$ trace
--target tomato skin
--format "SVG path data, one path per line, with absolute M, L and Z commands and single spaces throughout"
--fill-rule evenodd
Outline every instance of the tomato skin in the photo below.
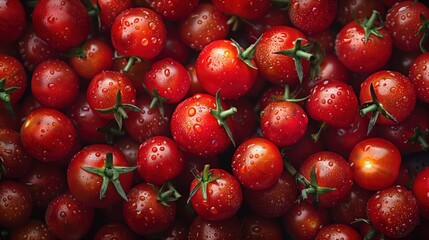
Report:
M 165 1 L 146 0 L 146 1 L 152 9 L 153 9 L 158 13 L 165 19 L 169 21 L 178 21 L 183 19 L 190 15 L 197 5 L 199 1 L 200 0 L 181 0 L 169 1 L 163 0 Z
M 87 100 L 89 105 L 93 110 L 110 108 L 116 105 L 117 92 L 121 90 L 122 104 L 130 104 L 134 105 L 136 100 L 136 90 L 129 79 L 122 73 L 114 71 L 102 71 L 92 78 L 88 86 L 87 91 Z M 114 119 L 114 114 L 105 114 L 98 111 L 94 111 L 102 118 L 109 119 Z
M 260 17 L 264 15 L 268 10 L 270 6 L 270 1 L 266 0 L 235 0 L 231 1 L 221 0 L 212 0 L 213 4 L 219 9 L 226 14 L 231 15 L 236 15 L 243 18 L 248 19 L 252 19 Z
M 33 11 L 32 18 L 35 33 L 42 39 L 54 48 L 60 51 L 65 51 L 82 43 L 89 33 L 90 29 L 90 18 L 83 4 L 78 0 L 63 1 L 61 0 L 41 0 L 43 1 L 38 1 Z
M 427 103 L 429 103 L 429 53 L 422 53 L 422 54 L 416 57 L 412 62 L 409 69 L 409 79 L 411 80 L 415 87 L 417 94 L 417 98 L 421 101 Z
M 424 208 L 429 208 L 429 201 L 427 195 L 428 197 L 429 191 L 429 167 L 424 168 L 424 169 L 417 173 L 413 183 L 412 188 L 413 193 L 415 196 L 418 204 Z
M 200 187 L 190 199 L 190 203 L 192 207 L 199 216 L 207 220 L 217 220 L 215 221 L 225 220 L 232 217 L 237 213 L 241 206 L 243 201 L 241 185 L 235 177 L 223 169 L 209 169 L 213 177 L 221 176 L 215 180 L 207 183 L 207 198 L 205 200 Z M 196 178 L 191 182 L 190 191 L 192 191 L 199 182 Z
M 78 75 L 86 79 L 91 79 L 98 73 L 102 71 L 112 69 L 113 65 L 113 58 L 114 56 L 113 51 L 109 44 L 102 40 L 98 38 L 91 38 L 84 42 L 82 47 L 82 51 L 84 51 L 84 56 L 72 56 L 69 60 L 70 64 Z
M 76 140 L 76 131 L 70 119 L 66 115 L 59 111 L 51 108 L 45 108 L 41 107 L 32 111 L 27 117 L 21 128 L 21 141 L 24 147 L 31 156 L 38 160 L 45 162 L 53 162 L 62 160 L 69 155 L 72 150 Z
M 274 26 L 263 33 L 261 40 L 256 46 L 254 57 L 260 76 L 277 85 L 294 84 L 299 82 L 298 74 L 297 74 L 293 58 L 279 54 L 273 54 L 276 52 L 293 48 L 294 46 L 294 42 L 299 38 L 303 39 L 302 44 L 303 45 L 307 44 L 307 38 L 304 33 L 294 28 L 286 26 Z M 309 66 L 309 61 L 304 59 L 305 60 L 301 60 L 304 73 L 308 72 Z
M 223 13 L 210 2 L 202 2 L 197 5 L 195 10 L 186 18 L 179 23 L 179 28 L 180 36 L 184 43 L 189 47 L 193 49 L 198 51 L 202 50 L 205 46 L 212 42 L 216 40 L 225 39 L 227 36 L 230 28 L 227 23 L 228 19 Z
M 25 93 L 27 86 L 27 76 L 24 68 L 20 61 L 14 57 L 4 54 L 0 54 L 0 79 L 6 78 L 6 83 L 5 88 L 14 87 L 18 87 L 18 89 L 14 91 L 9 93 L 10 95 L 10 102 L 12 105 L 19 101 Z M 2 105 L 1 103 L 0 108 L 4 109 L 3 103 Z
M 155 61 L 151 66 L 151 69 L 147 72 L 143 80 L 143 85 L 147 92 L 156 97 L 157 93 L 162 98 L 166 98 L 165 103 L 171 104 L 176 103 L 180 101 L 184 98 L 188 91 L 190 86 L 190 78 L 184 66 L 179 62 L 169 57 Z M 160 100 L 162 102 L 164 101 Z
M 372 73 L 381 69 L 388 63 L 392 53 L 393 43 L 389 32 L 384 27 L 378 30 L 383 37 L 381 38 L 371 34 L 366 42 L 364 41 L 365 37 L 365 31 L 356 21 L 352 21 L 343 27 L 338 33 L 335 42 L 335 50 L 339 60 L 341 61 L 346 68 L 354 72 L 361 73 Z
M 128 160 L 118 148 L 109 145 L 101 144 L 93 144 L 82 149 L 74 155 L 69 164 L 67 170 L 67 181 L 71 194 L 76 197 L 76 199 L 88 206 L 95 208 L 105 208 L 113 205 L 119 203 L 122 199 L 112 183 L 109 183 L 104 197 L 100 199 L 100 193 L 101 185 L 103 180 L 101 176 L 82 169 L 82 167 L 87 167 L 102 168 L 104 165 L 107 153 L 112 153 L 113 157 L 113 166 L 117 166 L 130 167 Z M 126 173 L 120 174 L 118 179 L 125 193 L 131 188 L 133 181 L 133 174 L 131 171 Z
M 214 96 L 207 94 L 195 94 L 195 95 L 180 102 L 177 106 L 173 113 L 170 124 L 171 133 L 175 141 L 187 152 L 195 155 L 204 156 L 214 156 L 226 150 L 231 144 L 231 142 L 227 135 L 224 128 L 219 125 L 215 117 L 210 114 L 210 109 L 216 109 L 216 102 Z M 231 118 L 227 119 L 229 127 L 233 126 Z M 222 107 L 226 110 L 226 105 Z
M 267 139 L 258 137 L 254 137 L 247 140 L 240 144 L 236 150 L 235 150 L 231 165 L 233 173 L 239 182 L 245 187 L 254 190 L 264 190 L 274 185 L 278 181 L 283 169 L 283 161 L 280 152 L 275 144 Z
M 176 214 L 176 202 L 167 202 L 168 206 L 162 205 L 157 199 L 157 194 L 151 185 L 143 182 L 132 187 L 127 195 L 128 201 L 123 201 L 122 208 L 123 216 L 126 224 L 139 236 L 151 236 L 165 231 L 174 221 Z
M 65 239 L 81 239 L 87 235 L 94 220 L 94 209 L 85 205 L 79 201 L 70 193 L 66 192 L 52 200 L 46 209 L 45 216 L 45 220 L 49 230 L 58 238 Z
M 315 120 L 325 122 L 327 125 L 335 127 L 345 127 L 349 125 L 354 121 L 356 116 L 358 113 L 358 100 L 356 95 L 351 86 L 350 86 L 343 82 L 336 80 L 326 80 L 317 84 L 312 90 L 306 104 L 306 109 L 309 116 L 310 117 Z
M 394 183 L 399 172 L 400 166 L 402 160 L 400 152 L 392 143 L 382 138 L 368 138 L 358 143 L 352 150 L 349 157 L 349 161 L 353 174 L 353 181 L 365 189 L 374 191 L 388 187 Z
M 253 240 L 263 239 L 278 240 L 282 240 L 283 234 L 280 226 L 274 219 L 270 218 L 265 218 L 254 215 L 248 214 L 242 220 L 242 239 Z
M 33 207 L 33 202 L 29 190 L 22 184 L 18 182 L 14 181 L 9 181 L 8 180 L 0 182 L 0 199 L 3 199 L 0 203 L 0 212 L 3 214 L 0 214 L 0 226 L 6 227 L 8 228 L 20 226 L 30 219 Z
M 299 104 L 293 102 L 283 101 L 276 101 L 271 103 L 260 112 L 260 126 L 263 136 L 270 140 L 278 146 L 281 147 L 289 146 L 298 142 L 304 135 L 307 130 L 308 121 L 308 117 L 306 113 Z
M 33 160 L 26 152 L 22 144 L 19 132 L 15 130 L 8 128 L 0 128 L 0 166 L 4 167 L 7 173 L 1 173 L 1 178 L 14 179 L 19 178 L 25 175 L 30 169 L 32 165 Z
M 115 20 L 111 29 L 111 39 L 114 47 L 121 55 L 128 56 L 135 56 L 144 59 L 151 59 L 157 56 L 161 51 L 164 48 L 167 34 L 165 25 L 160 15 L 152 10 L 147 8 L 131 8 L 122 12 Z
M 416 103 L 416 91 L 411 81 L 404 75 L 395 71 L 381 70 L 370 75 L 361 84 L 359 95 L 359 100 L 361 104 L 373 101 L 370 91 L 371 84 L 373 85 L 377 99 L 387 112 L 394 116 L 398 123 L 404 121 L 411 113 L 415 107 Z M 376 123 L 383 125 L 393 125 L 396 123 L 389 119 L 382 114 L 380 114 L 377 119 Z
M 47 60 L 47 61 L 40 63 L 36 68 L 33 73 L 31 81 L 31 90 L 33 95 L 42 106 L 59 109 L 65 108 L 71 105 L 79 93 L 80 80 L 74 69 L 62 60 Z
M 136 164 L 140 166 L 137 170 L 140 176 L 147 182 L 159 186 L 167 181 L 171 180 L 179 175 L 184 170 L 184 155 L 176 142 L 171 138 L 163 136 L 155 136 L 148 139 L 139 146 Z
M 333 12 L 337 12 L 337 1 L 335 0 L 310 1 L 306 0 L 292 0 L 289 4 L 288 14 L 292 25 L 304 32 L 310 34 L 318 33 L 327 29 L 333 22 L 335 20 L 336 14 L 332 14 Z
M 367 203 L 367 215 L 372 225 L 386 237 L 395 238 L 399 238 L 407 236 L 419 223 L 419 211 L 415 196 L 413 195 L 411 190 L 409 190 L 403 186 L 398 185 L 396 186 L 392 186 L 381 190 L 372 195 L 372 196 Z
M 338 2 L 338 10 L 336 18 L 337 22 L 342 26 L 343 26 L 354 20 L 353 13 L 359 20 L 365 17 L 369 18 L 373 10 L 378 11 L 383 18 L 383 20 L 386 14 L 387 8 L 382 1 L 364 0 L 343 0 Z
M 252 212 L 257 215 L 266 218 L 273 218 L 280 217 L 284 215 L 294 206 L 295 202 L 298 197 L 298 192 L 294 177 L 287 171 L 283 171 L 280 177 L 277 182 L 271 187 L 267 189 L 261 190 L 252 190 L 247 188 L 243 188 L 243 192 L 244 200 L 245 204 L 249 207 Z
M 349 196 L 353 184 L 352 173 L 351 169 L 346 160 L 341 156 L 333 152 L 324 151 L 313 154 L 303 161 L 298 172 L 309 181 L 310 179 L 310 173 L 314 167 L 318 186 L 323 187 L 332 188 L 333 190 L 329 192 L 320 194 L 318 197 L 318 204 L 322 207 L 333 207 L 338 205 Z M 306 199 L 314 203 L 315 199 L 310 197 L 311 198 Z M 303 189 L 303 185 L 299 185 L 299 189 Z
M 220 95 L 222 99 L 236 99 L 246 94 L 253 86 L 256 80 L 257 74 L 257 70 L 248 66 L 245 62 L 239 59 L 239 54 L 238 47 L 231 40 L 218 40 L 210 43 L 206 46 L 203 49 L 199 54 L 195 64 L 197 78 L 204 90 L 213 95 L 220 89 Z M 250 60 L 252 64 L 255 65 L 254 61 Z
M 134 5 L 133 4 L 132 0 L 92 0 L 92 2 L 96 3 L 100 9 L 99 12 L 98 12 L 101 24 L 101 30 L 104 32 L 110 32 L 113 23 L 118 15 L 123 11 L 132 7 Z
M 228 219 L 224 220 L 215 221 L 207 220 L 197 215 L 192 221 L 189 228 L 189 232 L 188 239 L 191 240 L 201 240 L 205 239 L 222 240 L 232 240 L 241 239 L 240 222 L 238 218 L 234 216 Z
M 112 223 L 104 225 L 103 226 L 99 228 L 97 232 L 95 233 L 94 240 L 106 240 L 121 239 L 134 240 L 138 240 L 138 237 L 126 226 L 121 223 Z
M 287 214 L 283 215 L 282 220 L 283 229 L 294 239 L 305 240 L 310 240 L 314 238 L 321 227 L 329 224 L 329 214 L 327 209 L 322 207 L 315 209 L 312 204 L 307 201 L 301 201 L 301 202 L 294 204 Z
M 35 219 L 29 219 L 27 222 L 15 228 L 11 229 L 10 233 L 9 240 L 22 240 L 37 239 L 50 240 L 54 240 L 56 239 L 54 235 L 48 229 L 47 225 L 43 222 L 39 220 Z
M 350 226 L 345 224 L 330 224 L 321 228 L 315 237 L 316 240 L 325 240 L 335 239 L 354 240 L 358 240 L 362 239 L 362 238 L 358 232 Z
M 386 19 L 386 28 L 391 34 L 393 40 L 393 44 L 398 48 L 402 50 L 408 51 L 412 51 L 419 50 L 419 43 L 423 36 L 422 32 L 419 35 L 418 31 L 422 24 L 420 17 L 421 14 L 425 19 L 429 19 L 429 8 L 421 2 L 407 1 L 403 1 L 393 5 L 387 12 Z
M 0 22 L 2 22 L 0 29 L 0 42 L 6 43 L 10 43 L 16 41 L 21 35 L 25 30 L 27 24 L 25 15 L 26 13 L 23 5 L 21 1 L 17 0 L 8 0 L 0 2 Z

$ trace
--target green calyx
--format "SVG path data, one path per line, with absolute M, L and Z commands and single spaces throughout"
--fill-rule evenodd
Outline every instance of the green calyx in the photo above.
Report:
M 176 190 L 171 182 L 166 182 L 159 188 L 156 186 L 152 184 L 150 184 L 156 193 L 157 195 L 157 201 L 163 205 L 167 207 L 169 207 L 169 202 L 173 202 L 176 201 L 181 198 L 181 194 Z
M 163 119 L 164 117 L 164 109 L 163 105 L 164 103 L 169 101 L 169 99 L 161 96 L 158 91 L 157 89 L 153 89 L 153 91 L 152 92 L 148 91 L 149 94 L 152 98 L 152 100 L 149 106 L 150 109 L 156 108 L 154 107 L 157 106 L 159 110 L 162 117 Z
M 115 105 L 109 108 L 101 109 L 95 109 L 98 111 L 103 114 L 113 114 L 119 128 L 119 131 L 121 131 L 123 123 L 123 119 L 129 118 L 126 112 L 126 110 L 136 111 L 137 112 L 141 112 L 142 110 L 134 105 L 130 104 L 123 104 L 122 101 L 122 97 L 121 92 L 122 91 L 118 90 L 116 97 Z
M 119 194 L 124 200 L 129 201 L 120 183 L 119 178 L 120 174 L 131 172 L 139 166 L 130 167 L 114 166 L 113 161 L 113 154 L 110 152 L 106 154 L 106 158 L 103 167 L 99 168 L 89 167 L 84 167 L 86 166 L 80 167 L 84 170 L 98 175 L 102 177 L 103 181 L 100 190 L 100 199 L 104 198 L 108 187 L 109 183 L 112 183 Z
M 258 44 L 261 39 L 262 36 L 260 36 L 256 41 L 255 43 L 251 44 L 248 48 L 243 51 L 240 45 L 233 39 L 231 39 L 237 49 L 238 53 L 238 58 L 242 61 L 248 66 L 253 69 L 257 69 L 257 68 L 251 61 L 254 55 L 256 49 L 256 45 Z
M 0 155 L 0 180 L 1 180 L 3 176 L 7 174 L 7 170 L 4 165 L 3 162 L 4 161 L 2 157 Z
M 194 169 L 192 173 L 197 180 L 198 180 L 198 184 L 192 189 L 188 198 L 187 201 L 188 205 L 193 196 L 194 196 L 199 189 L 201 189 L 204 201 L 205 200 L 207 200 L 207 187 L 208 183 L 212 182 L 220 178 L 221 177 L 220 175 L 216 176 L 213 176 L 213 171 L 210 171 L 210 165 L 206 164 L 203 169 L 202 174 L 196 170 Z
M 118 137 L 124 136 L 126 134 L 125 131 L 119 129 L 118 125 L 117 125 L 116 121 L 110 121 L 104 126 L 96 129 L 100 132 L 103 133 L 106 143 L 113 145 L 114 141 L 115 138 Z
M 423 34 L 423 35 L 419 43 L 420 50 L 424 53 L 427 51 L 424 45 L 427 41 L 429 33 L 429 20 L 424 17 L 424 15 L 420 14 L 421 25 L 418 30 L 417 35 Z
M 227 134 L 233 145 L 234 146 L 235 146 L 235 142 L 230 128 L 227 122 L 227 119 L 231 116 L 237 112 L 237 108 L 233 107 L 230 108 L 226 110 L 224 110 L 222 106 L 222 102 L 220 96 L 220 90 L 218 90 L 215 97 L 216 101 L 216 109 L 210 109 L 210 114 L 216 118 L 219 125 L 220 126 L 224 128 Z
M 357 23 L 364 29 L 365 35 L 365 43 L 367 42 L 371 34 L 372 34 L 380 38 L 383 38 L 383 36 L 379 31 L 383 26 L 383 20 L 379 12 L 375 10 L 374 9 L 369 19 L 368 18 L 364 18 L 363 22 L 359 20 L 353 15 L 354 18 Z M 378 19 L 380 24 L 377 27 L 376 23 L 376 20 Z
M 372 100 L 371 102 L 368 102 L 361 105 L 359 111 L 362 117 L 363 116 L 364 116 L 371 112 L 372 112 L 372 115 L 369 122 L 367 133 L 368 136 L 372 129 L 375 125 L 379 115 L 381 114 L 387 118 L 395 123 L 397 123 L 398 122 L 396 118 L 387 111 L 379 101 L 376 95 L 373 84 L 371 82 L 370 85 L 370 92 Z
M 421 129 L 420 126 L 416 126 L 414 129 L 414 135 L 406 141 L 412 145 L 412 146 L 416 144 L 420 144 L 420 146 L 423 151 L 427 151 L 429 149 L 429 145 L 425 138 L 425 137 L 429 135 L 429 130 L 425 130 L 427 131 Z
M 12 106 L 10 102 L 11 98 L 10 94 L 15 91 L 19 89 L 19 87 L 14 86 L 10 87 L 6 87 L 6 78 L 2 78 L 1 80 L 0 78 L 0 100 L 2 101 L 5 108 L 7 112 L 10 116 L 14 116 L 14 112 Z
M 319 196 L 322 194 L 328 193 L 335 190 L 335 188 L 321 187 L 318 184 L 317 178 L 316 175 L 315 165 L 314 165 L 311 170 L 310 175 L 310 181 L 308 181 L 305 177 L 300 174 L 297 174 L 296 177 L 297 181 L 303 184 L 304 188 L 301 192 L 300 199 L 304 200 L 308 198 L 309 194 L 312 198 L 312 201 L 315 208 L 319 207 L 318 206 Z
M 270 96 L 276 101 L 285 101 L 298 103 L 306 100 L 310 97 L 309 95 L 303 98 L 296 98 L 296 97 L 300 92 L 302 89 L 303 88 L 298 88 L 294 90 L 296 91 L 290 92 L 290 87 L 287 83 L 284 88 L 284 93 L 282 97 L 278 97 L 274 95 Z
M 313 47 L 313 43 L 307 43 L 309 44 L 302 45 L 302 41 L 305 39 L 298 38 L 295 42 L 293 48 L 276 52 L 273 53 L 275 54 L 279 54 L 287 56 L 293 58 L 295 64 L 295 68 L 297 72 L 300 84 L 302 83 L 303 76 L 304 74 L 303 72 L 302 61 L 300 60 L 305 59 L 311 61 L 313 61 L 314 57 L 314 55 L 310 52 Z

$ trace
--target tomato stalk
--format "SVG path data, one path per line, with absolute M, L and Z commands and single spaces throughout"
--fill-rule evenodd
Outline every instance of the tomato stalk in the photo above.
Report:
M 93 0 L 86 0 L 88 6 L 87 11 L 89 16 L 94 18 L 95 17 L 97 25 L 97 29 L 100 30 L 101 28 L 100 10 L 100 7 L 98 2 L 98 0 L 96 4 L 91 1 Z
M 82 166 L 81 168 L 86 171 L 96 174 L 102 177 L 103 181 L 100 190 L 100 199 L 104 198 L 108 186 L 110 182 L 112 183 L 119 194 L 124 200 L 129 201 L 120 183 L 119 178 L 120 174 L 131 172 L 139 166 L 130 167 L 114 166 L 113 161 L 113 154 L 110 152 L 106 154 L 106 158 L 103 167 L 99 168 L 89 167 Z
M 281 150 L 281 154 L 283 159 L 283 165 L 287 172 L 288 171 L 292 176 L 296 177 L 298 172 L 297 171 L 286 159 L 285 147 Z
M 429 145 L 424 137 L 428 135 L 429 135 L 429 131 L 423 131 L 418 125 L 414 130 L 414 135 L 406 141 L 413 145 L 417 143 L 420 144 L 421 147 L 423 151 L 425 151 L 429 149 Z
M 309 98 L 310 96 L 309 94 L 308 96 L 301 98 L 295 98 L 299 93 L 302 89 L 300 88 L 291 93 L 290 90 L 290 86 L 287 84 L 285 84 L 284 91 L 284 93 L 282 97 L 278 97 L 274 95 L 272 95 L 272 98 L 276 101 L 283 101 L 294 102 L 296 103 L 301 102 Z
M 301 192 L 300 198 L 303 199 L 307 199 L 309 195 L 312 197 L 314 207 L 316 208 L 318 207 L 318 203 L 319 195 L 323 194 L 328 193 L 335 190 L 335 188 L 321 187 L 318 184 L 318 183 L 315 170 L 315 166 L 313 166 L 310 173 L 310 181 L 308 181 L 305 177 L 300 174 L 297 174 L 296 177 L 297 181 L 302 182 L 300 183 L 304 184 L 304 188 Z
M 383 38 L 383 35 L 378 31 L 382 28 L 383 22 L 382 18 L 379 12 L 375 10 L 373 10 L 371 15 L 369 19 L 367 18 L 365 18 L 363 22 L 358 20 L 355 16 L 353 16 L 355 19 L 364 30 L 365 32 L 365 41 L 363 42 L 367 43 L 368 40 L 371 34 L 372 34 L 380 38 Z M 378 19 L 380 23 L 380 26 L 376 26 L 376 20 Z
M 370 229 L 366 234 L 363 239 L 364 240 L 369 240 L 374 239 L 374 238 L 378 232 L 377 230 L 371 223 L 368 219 L 358 218 L 360 219 L 355 219 L 351 224 L 362 222 L 363 222 L 369 225 L 370 227 Z
M 3 103 L 3 105 L 10 116 L 14 116 L 14 112 L 12 108 L 12 106 L 10 102 L 10 94 L 14 91 L 18 90 L 20 88 L 15 86 L 14 86 L 6 88 L 6 78 L 2 78 L 1 80 L 0 78 L 0 99 Z
M 202 193 L 204 201 L 205 200 L 207 200 L 207 187 L 208 183 L 212 182 L 220 178 L 221 177 L 220 175 L 216 176 L 213 176 L 213 171 L 210 171 L 210 165 L 206 164 L 203 169 L 202 174 L 198 172 L 192 172 L 194 176 L 198 181 L 198 183 L 191 191 L 189 196 L 187 200 L 188 205 L 189 203 L 191 198 L 195 195 L 197 191 L 201 188 Z
M 370 93 L 373 101 L 362 104 L 359 109 L 361 116 L 364 116 L 372 112 L 372 115 L 370 119 L 368 128 L 367 133 L 368 136 L 372 129 L 375 125 L 378 117 L 380 113 L 387 118 L 396 123 L 398 122 L 396 118 L 387 111 L 379 101 L 376 95 L 373 84 L 371 82 L 370 85 Z
M 427 51 L 424 45 L 426 42 L 429 36 L 429 20 L 425 18 L 421 13 L 420 15 L 421 25 L 418 30 L 417 35 L 423 34 L 423 35 L 419 43 L 419 45 L 420 49 L 423 53 Z
M 237 112 L 237 108 L 233 107 L 230 108 L 226 110 L 223 109 L 221 100 L 220 95 L 220 90 L 218 90 L 215 97 L 216 101 L 216 109 L 210 109 L 210 114 L 216 118 L 219 125 L 220 126 L 224 128 L 227 134 L 233 145 L 234 146 L 235 146 L 235 142 L 230 128 L 227 122 L 227 118 L 231 116 Z
M 152 98 L 152 100 L 149 106 L 150 109 L 152 109 L 156 106 L 158 106 L 158 108 L 163 119 L 164 117 L 164 112 L 163 103 L 169 101 L 169 99 L 161 96 L 158 91 L 158 90 L 154 88 L 152 92 L 148 91 L 147 91 Z
M 261 39 L 262 36 L 260 36 L 256 41 L 243 51 L 240 45 L 233 39 L 231 39 L 237 49 L 238 53 L 238 58 L 242 61 L 248 66 L 253 69 L 257 69 L 257 68 L 251 61 L 251 60 L 253 57 L 256 49 L 256 45 L 258 44 Z
M 302 40 L 304 39 L 298 38 L 295 42 L 293 48 L 276 52 L 273 53 L 275 54 L 279 54 L 287 56 L 293 58 L 295 64 L 295 68 L 297 72 L 300 83 L 302 83 L 303 75 L 303 69 L 301 60 L 304 59 L 311 61 L 315 60 L 314 59 L 314 55 L 313 54 L 309 52 L 313 47 L 312 43 L 305 44 L 307 45 L 302 45 Z
M 3 161 L 4 161 L 2 157 L 0 155 L 0 181 L 2 178 L 2 176 L 6 175 L 7 171 L 3 163 Z
M 122 128 L 123 123 L 123 119 L 129 118 L 125 110 L 130 110 L 132 111 L 141 112 L 142 110 L 136 106 L 131 104 L 123 104 L 122 101 L 122 97 L 121 92 L 122 91 L 118 90 L 115 103 L 113 107 L 102 109 L 95 109 L 101 113 L 106 114 L 113 114 L 116 121 L 119 127 L 119 130 L 123 129 Z
M 181 199 L 181 194 L 176 190 L 171 182 L 166 182 L 159 188 L 156 186 L 152 184 L 150 184 L 156 193 L 157 195 L 157 201 L 163 205 L 167 207 L 169 207 L 169 202 L 177 201 L 180 197 Z
M 115 137 L 123 136 L 126 134 L 125 131 L 119 130 L 115 123 L 115 122 L 110 121 L 107 125 L 103 127 L 97 128 L 97 132 L 98 131 L 104 134 L 104 135 L 106 142 L 107 143 L 112 145 Z
M 318 142 L 322 133 L 328 126 L 326 123 L 327 122 L 322 122 L 322 123 L 319 128 L 318 132 L 311 134 L 311 138 L 312 138 L 314 142 Z

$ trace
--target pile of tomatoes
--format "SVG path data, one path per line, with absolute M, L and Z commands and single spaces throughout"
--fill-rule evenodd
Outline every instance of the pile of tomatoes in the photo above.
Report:
M 429 239 L 429 160 L 426 151 L 429 147 L 429 40 L 429 7 L 427 1 L 395 0 L 228 0 L 41 0 L 35 1 L 1 0 L 0 8 L 0 239 L 12 239 L 324 239 Z

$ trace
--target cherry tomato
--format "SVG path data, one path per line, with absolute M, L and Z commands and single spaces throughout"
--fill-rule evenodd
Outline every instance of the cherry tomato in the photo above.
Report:
M 35 239 L 54 240 L 55 240 L 55 236 L 49 231 L 47 226 L 46 223 L 36 219 L 29 219 L 27 222 L 15 228 L 11 229 L 9 239 L 12 240 Z
M 369 138 L 359 142 L 352 150 L 349 157 L 349 162 L 352 170 L 354 182 L 363 188 L 369 190 L 379 190 L 388 187 L 393 184 L 397 177 L 402 159 L 399 151 L 395 145 L 388 141 L 382 138 Z
M 111 29 L 111 41 L 116 51 L 123 56 L 133 56 L 145 59 L 151 59 L 157 56 L 165 46 L 166 36 L 166 27 L 160 15 L 152 10 L 147 8 L 130 8 L 120 13 L 120 15 L 116 17 Z
M 386 237 L 395 238 L 399 238 L 404 237 L 410 233 L 419 223 L 419 212 L 417 202 L 415 197 L 411 191 L 402 186 L 398 185 L 386 188 L 374 193 L 367 203 L 367 212 L 368 218 L 372 225 Z
M 412 188 L 413 194 L 415 195 L 417 202 L 420 206 L 427 207 L 425 208 L 429 207 L 428 192 L 429 194 L 429 167 L 425 168 L 416 174 Z
M 345 224 L 328 224 L 330 225 L 323 226 L 318 232 L 315 238 L 315 239 L 320 240 L 339 239 L 357 240 L 362 239 L 362 238 L 358 232 L 350 226 Z
M 5 0 L 0 3 L 0 21 L 2 24 L 0 27 L 0 42 L 7 43 L 13 42 L 17 40 L 25 30 L 27 24 L 25 8 L 21 1 L 17 0 Z
M 429 92 L 428 88 L 429 82 L 429 53 L 423 53 L 415 58 L 410 65 L 409 72 L 409 78 L 412 82 L 415 87 L 415 89 L 417 93 L 417 98 L 421 101 L 427 103 L 429 103 Z
M 0 128 L 0 178 L 15 179 L 24 176 L 30 169 L 32 165 L 33 159 L 27 153 L 22 144 L 19 132 L 15 130 L 7 128 Z M 5 172 L 1 172 L 2 168 Z
M 88 35 L 90 30 L 90 18 L 84 6 L 80 0 L 72 0 L 68 1 L 58 0 L 43 0 L 37 2 L 32 13 L 32 21 L 34 26 L 34 30 L 37 35 L 51 46 L 60 51 L 65 51 L 82 43 Z
M 182 0 L 168 1 L 164 1 L 146 0 L 150 7 L 162 16 L 165 20 L 172 21 L 176 21 L 181 20 L 185 18 L 191 14 L 198 4 L 199 0 Z
M 33 206 L 33 202 L 29 190 L 22 184 L 15 181 L 2 181 L 0 184 L 0 199 L 3 199 L 0 203 L 0 212 L 2 213 L 0 216 L 0 226 L 7 227 L 15 227 L 19 226 L 23 224 L 30 219 L 32 212 Z
M 220 10 L 226 14 L 231 15 L 235 15 L 242 18 L 248 19 L 252 19 L 260 17 L 264 15 L 268 10 L 270 6 L 270 1 L 266 0 L 232 0 L 228 1 L 222 0 L 212 0 L 213 4 Z
M 51 108 L 39 108 L 32 111 L 27 117 L 21 128 L 21 141 L 24 147 L 29 154 L 36 159 L 45 162 L 52 162 L 59 161 L 69 156 L 73 149 L 76 139 L 76 131 L 72 122 L 66 115 L 59 111 Z

